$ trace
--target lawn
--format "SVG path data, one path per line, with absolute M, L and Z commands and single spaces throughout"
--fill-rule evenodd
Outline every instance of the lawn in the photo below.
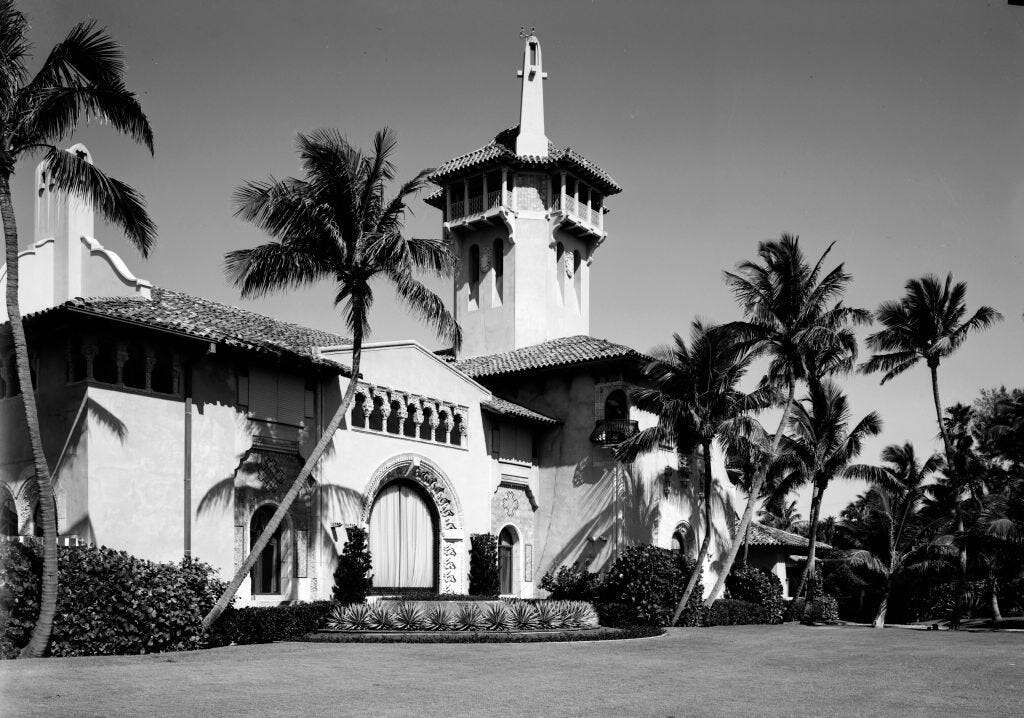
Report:
M 1024 634 L 931 632 L 894 629 L 786 626 L 674 629 L 661 638 L 587 643 L 447 645 L 278 644 L 148 656 L 7 661 L 0 665 L 0 705 L 3 713 L 22 716 L 147 715 L 403 715 L 833 715 L 1019 715 L 1024 709 Z

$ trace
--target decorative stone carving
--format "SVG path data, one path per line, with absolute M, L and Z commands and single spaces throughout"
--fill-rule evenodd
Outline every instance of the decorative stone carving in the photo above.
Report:
M 519 501 L 515 493 L 510 489 L 505 491 L 501 501 L 502 508 L 508 518 L 512 518 L 518 514 L 519 508 Z

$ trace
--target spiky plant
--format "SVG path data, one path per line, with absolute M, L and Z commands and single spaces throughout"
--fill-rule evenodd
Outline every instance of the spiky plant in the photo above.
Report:
M 473 603 L 462 603 L 457 607 L 454 619 L 454 624 L 457 630 L 468 631 L 474 631 L 479 629 L 482 625 L 482 619 L 479 607 Z
M 366 604 L 353 604 L 346 606 L 341 616 L 340 627 L 344 630 L 369 630 L 371 627 L 371 607 Z
M 410 603 L 403 601 L 395 608 L 393 615 L 393 621 L 395 628 L 403 630 L 418 630 L 422 628 L 424 624 L 424 614 L 422 609 L 414 603 Z
M 507 631 L 511 626 L 511 619 L 507 605 L 503 603 L 492 603 L 484 609 L 482 617 L 482 623 L 487 630 L 496 631 Z
M 536 630 L 538 626 L 537 609 L 532 605 L 524 601 L 516 601 L 510 604 L 509 613 L 513 628 L 519 630 Z
M 394 612 L 390 607 L 381 602 L 379 602 L 371 606 L 367 614 L 367 622 L 372 630 L 388 630 L 394 627 Z
M 563 616 L 556 602 L 552 601 L 541 601 L 535 605 L 536 613 L 536 622 L 539 629 L 549 629 L 558 628 L 563 620 Z
M 435 631 L 445 631 L 453 629 L 453 617 L 445 606 L 441 604 L 438 604 L 433 606 L 427 611 L 424 622 L 426 628 Z

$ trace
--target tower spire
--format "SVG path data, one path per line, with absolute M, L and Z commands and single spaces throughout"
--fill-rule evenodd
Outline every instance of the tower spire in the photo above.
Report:
M 548 153 L 548 140 L 545 133 L 543 86 L 541 81 L 549 76 L 542 69 L 542 60 L 540 44 L 533 28 L 528 31 L 522 27 L 520 35 L 525 38 L 523 60 L 523 69 L 516 73 L 522 80 L 521 109 L 519 131 L 516 141 L 516 154 L 520 156 L 530 155 L 546 157 Z

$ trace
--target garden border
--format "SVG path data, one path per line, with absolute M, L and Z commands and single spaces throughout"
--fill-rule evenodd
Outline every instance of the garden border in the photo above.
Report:
M 560 629 L 541 631 L 377 631 L 370 630 L 358 631 L 336 631 L 324 630 L 312 632 L 294 640 L 305 642 L 326 643 L 503 643 L 574 642 L 601 640 L 619 640 L 656 637 L 665 634 L 665 628 L 650 626 L 640 626 L 627 628 L 602 627 L 585 629 Z

